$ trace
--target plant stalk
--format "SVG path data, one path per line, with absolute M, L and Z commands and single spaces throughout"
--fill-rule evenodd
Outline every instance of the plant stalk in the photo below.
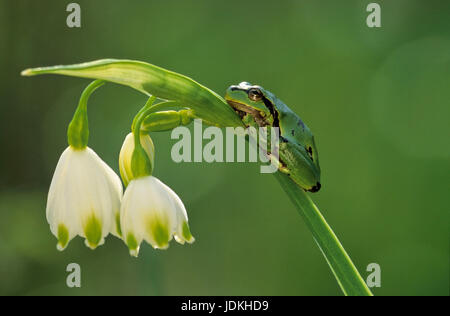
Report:
M 373 295 L 354 265 L 352 261 L 336 236 L 317 207 L 306 192 L 302 189 L 286 175 L 279 172 L 276 172 L 275 176 L 296 207 L 297 210 L 304 220 L 312 233 L 315 240 L 331 269 L 339 285 L 346 296 L 373 296 Z

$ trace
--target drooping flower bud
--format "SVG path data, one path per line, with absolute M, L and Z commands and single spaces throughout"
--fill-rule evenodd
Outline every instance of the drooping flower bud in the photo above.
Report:
M 135 175 L 133 175 L 132 166 L 132 159 L 133 153 L 135 148 L 134 137 L 133 133 L 129 133 L 126 137 L 123 144 L 120 152 L 119 161 L 119 167 L 121 176 L 125 186 L 127 186 L 134 177 L 135 179 Z M 153 142 L 150 135 L 140 135 L 140 140 L 142 147 L 146 153 L 152 165 L 154 164 L 155 151 Z

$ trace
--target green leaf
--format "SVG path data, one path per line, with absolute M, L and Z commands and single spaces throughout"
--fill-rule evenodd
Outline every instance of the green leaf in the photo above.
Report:
M 373 295 L 360 275 L 349 256 L 317 207 L 310 198 L 307 193 L 294 182 L 287 175 L 277 172 L 275 176 L 296 207 L 300 215 L 302 216 L 313 235 L 314 239 L 322 252 L 344 294 L 350 296 L 371 296 Z
M 208 124 L 223 127 L 231 126 L 235 127 L 244 125 L 240 119 L 222 97 L 211 90 L 191 79 L 185 76 L 144 62 L 129 60 L 104 59 L 96 61 L 72 65 L 47 67 L 28 69 L 22 72 L 22 76 L 30 76 L 44 74 L 55 74 L 96 79 L 100 79 L 128 86 L 146 94 L 155 96 L 161 99 L 176 101 L 182 105 L 191 108 L 194 112 L 195 116 L 203 120 Z

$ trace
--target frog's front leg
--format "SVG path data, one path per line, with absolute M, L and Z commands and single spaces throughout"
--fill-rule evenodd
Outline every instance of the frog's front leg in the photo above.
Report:
M 145 133 L 154 132 L 168 131 L 173 129 L 179 126 L 184 126 L 189 124 L 196 118 L 191 109 L 183 109 L 178 111 L 171 110 L 165 111 L 161 111 L 149 114 L 144 120 L 141 126 L 141 132 Z

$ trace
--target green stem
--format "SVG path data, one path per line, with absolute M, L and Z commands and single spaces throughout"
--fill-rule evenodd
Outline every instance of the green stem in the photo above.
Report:
M 133 121 L 132 126 L 132 131 L 134 139 L 134 148 L 131 161 L 132 178 L 134 179 L 151 175 L 153 170 L 152 162 L 150 158 L 142 146 L 141 141 L 141 125 L 149 115 L 163 108 L 177 106 L 179 106 L 179 103 L 175 101 L 170 101 L 162 102 L 157 104 L 153 104 L 157 97 L 153 96 L 148 99 L 148 100 L 142 109 L 138 112 Z
M 131 167 L 133 179 L 148 176 L 152 174 L 153 168 L 150 158 L 147 154 L 142 146 L 140 136 L 141 136 L 140 129 L 142 123 L 145 117 L 145 113 L 151 109 L 156 98 L 157 97 L 151 96 L 148 100 L 143 108 L 138 113 L 133 121 L 132 127 L 132 131 L 134 138 L 134 148 L 131 161 Z
M 135 117 L 132 124 L 132 130 L 134 137 L 135 144 L 135 148 L 140 147 L 141 147 L 140 138 L 140 128 L 144 119 L 147 114 L 148 111 L 151 111 L 154 105 L 153 104 L 156 99 L 157 98 L 153 96 L 148 99 L 148 100 L 144 106 L 138 113 Z
M 326 259 L 344 294 L 350 296 L 371 296 L 373 295 L 362 278 L 348 255 L 331 228 L 317 207 L 310 198 L 307 193 L 291 180 L 287 175 L 277 172 L 275 176 L 296 207 L 299 213 L 303 217 L 315 240 Z
M 73 118 L 69 125 L 67 133 L 68 140 L 68 144 L 72 147 L 76 149 L 81 150 L 87 147 L 89 139 L 88 114 L 87 116 L 87 103 L 90 96 L 94 91 L 105 83 L 103 80 L 95 80 L 86 87 L 82 94 L 80 98 L 79 103 Z
M 145 105 L 139 111 L 135 116 L 132 123 L 132 127 L 131 128 L 133 133 L 134 133 L 136 126 L 136 124 L 141 117 L 143 120 L 140 125 L 142 125 L 142 122 L 151 114 L 164 108 L 180 107 L 179 102 L 173 101 L 167 101 L 154 104 L 149 99 Z

